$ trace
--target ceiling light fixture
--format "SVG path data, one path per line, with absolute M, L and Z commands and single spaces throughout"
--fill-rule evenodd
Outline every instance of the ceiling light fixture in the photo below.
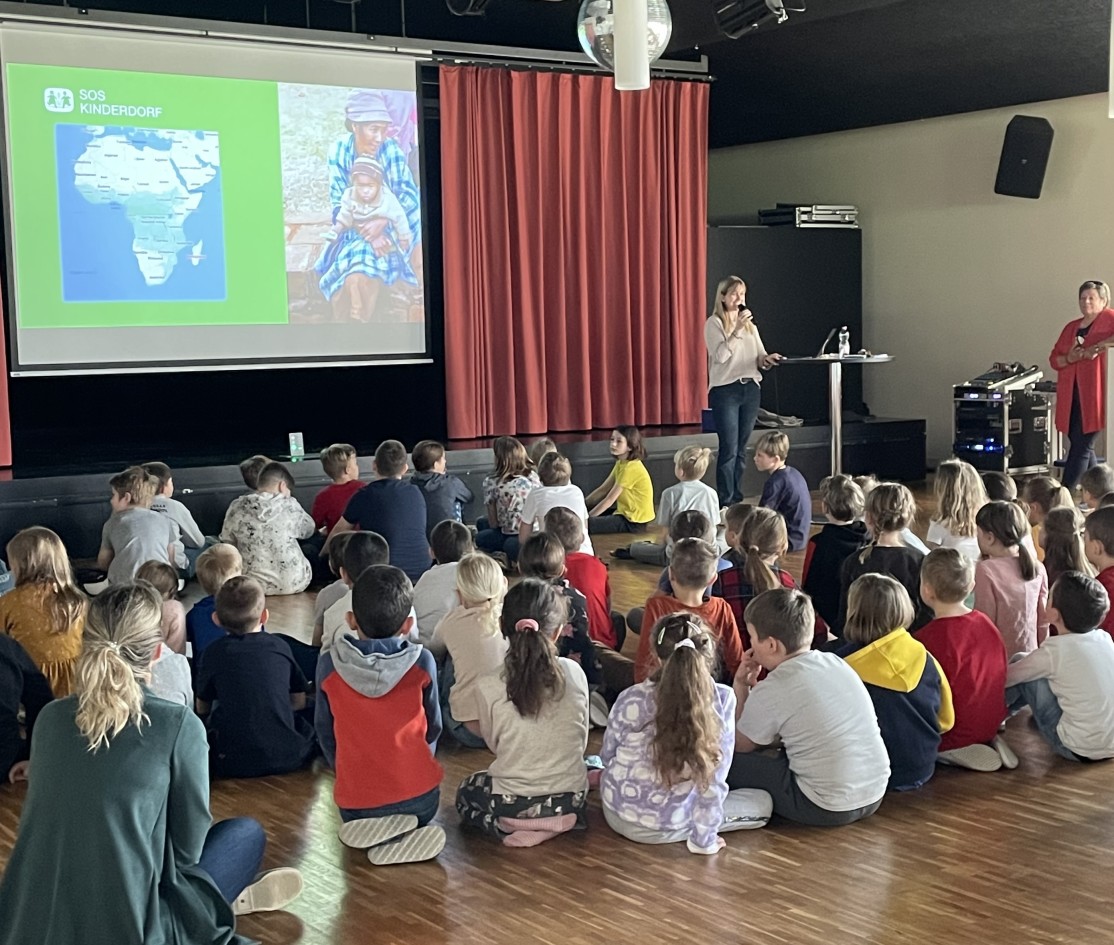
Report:
M 806 10 L 803 0 L 795 0 L 793 5 L 787 6 L 783 0 L 713 0 L 714 14 L 717 26 L 723 34 L 732 39 L 737 39 L 771 19 L 778 24 L 784 23 L 788 18 L 789 12 L 802 13 Z
M 672 32 L 672 17 L 666 0 L 583 0 L 578 15 L 578 35 L 582 49 L 597 65 L 614 72 L 616 90 L 641 90 L 649 87 L 649 66 L 665 52 Z

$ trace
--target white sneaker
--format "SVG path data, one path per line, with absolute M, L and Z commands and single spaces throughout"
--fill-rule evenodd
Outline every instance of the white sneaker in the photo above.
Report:
M 280 910 L 300 895 L 303 888 L 302 876 L 296 868 L 284 867 L 260 873 L 252 884 L 245 888 L 231 905 L 234 914 L 238 916 L 256 912 Z
M 609 708 L 604 698 L 600 692 L 596 691 L 591 691 L 589 697 L 589 716 L 591 724 L 595 727 L 600 728 L 606 728 L 608 723 L 609 715 Z

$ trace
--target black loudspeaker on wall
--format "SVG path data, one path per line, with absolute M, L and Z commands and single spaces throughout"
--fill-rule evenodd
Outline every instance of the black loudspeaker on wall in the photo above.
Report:
M 1036 199 L 1040 197 L 1054 132 L 1052 126 L 1045 118 L 1017 115 L 1008 124 L 1003 143 L 994 191 L 998 194 Z

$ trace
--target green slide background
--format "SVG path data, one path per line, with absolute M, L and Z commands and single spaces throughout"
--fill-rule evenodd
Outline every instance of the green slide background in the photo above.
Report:
M 277 86 L 275 82 L 8 63 L 6 71 L 13 225 L 16 250 L 18 320 L 22 328 L 284 324 L 289 321 L 287 293 Z M 62 288 L 54 127 L 58 122 L 214 131 L 219 132 L 227 295 L 225 301 L 153 302 L 64 302 Z M 91 115 L 80 115 L 80 89 L 103 89 L 110 104 L 163 107 L 159 118 Z M 45 88 L 67 87 L 75 96 L 75 111 L 62 114 L 49 112 L 42 103 Z M 120 251 L 131 255 L 130 244 Z

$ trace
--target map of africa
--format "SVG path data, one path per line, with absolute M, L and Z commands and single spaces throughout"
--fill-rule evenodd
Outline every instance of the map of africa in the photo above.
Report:
M 65 301 L 171 301 L 218 300 L 226 298 L 219 142 L 217 132 L 203 131 L 61 124 L 56 126 L 63 291 Z

